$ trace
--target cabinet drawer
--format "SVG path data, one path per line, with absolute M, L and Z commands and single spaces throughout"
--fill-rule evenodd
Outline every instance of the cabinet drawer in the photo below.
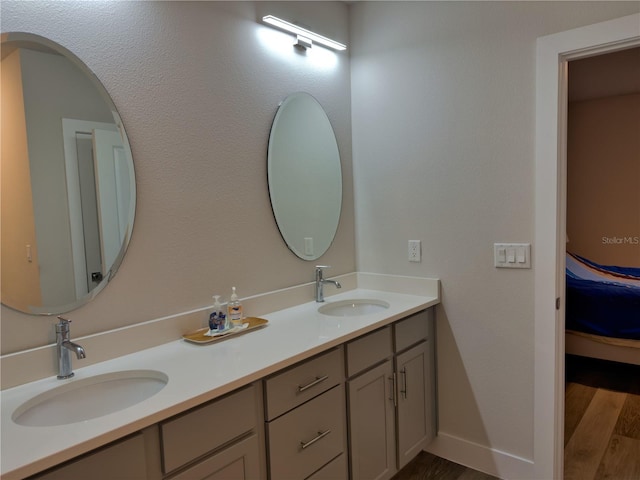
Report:
M 344 394 L 344 384 L 339 385 L 290 412 L 267 424 L 271 479 L 303 479 L 307 477 L 344 451 L 345 439 L 344 431 L 346 420 Z
M 255 384 L 210 403 L 160 424 L 162 445 L 163 468 L 165 473 L 170 472 L 192 460 L 201 456 L 255 428 L 258 422 L 257 415 L 257 385 Z
M 346 345 L 347 353 L 347 372 L 349 377 L 384 360 L 392 355 L 392 346 L 391 327 L 388 326 L 383 328 L 351 342 Z
M 63 480 L 89 478 L 100 480 L 111 480 L 115 478 L 147 478 L 147 468 L 145 456 L 145 448 L 144 437 L 140 432 L 125 440 L 117 442 L 88 455 L 72 461 L 62 467 L 58 467 L 46 473 L 29 478 L 33 480 Z
M 347 456 L 346 452 L 336 458 L 309 477 L 305 480 L 347 480 L 348 476 L 347 465 Z
M 395 342 L 395 351 L 399 352 L 429 337 L 429 324 L 432 314 L 432 310 L 430 309 L 418 313 L 411 316 L 394 324 Z
M 267 420 L 271 420 L 325 391 L 326 391 L 343 381 L 343 367 L 344 363 L 342 348 L 338 348 L 302 363 L 286 371 L 266 380 L 266 414 Z
M 243 480 L 258 479 L 262 476 L 260 472 L 259 442 L 257 433 L 252 435 L 185 470 L 173 477 L 169 480 Z

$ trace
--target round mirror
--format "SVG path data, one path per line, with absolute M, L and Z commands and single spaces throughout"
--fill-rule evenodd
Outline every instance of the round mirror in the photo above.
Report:
M 339 223 L 342 201 L 342 179 L 340 159 L 336 138 L 326 113 L 316 99 L 306 93 L 300 92 L 288 96 L 279 107 L 271 129 L 268 151 L 268 184 L 272 207 L 278 227 L 284 240 L 293 253 L 305 260 L 315 260 L 325 253 L 333 241 Z
M 2 304 L 28 314 L 59 314 L 75 309 L 95 296 L 115 274 L 122 260 L 132 232 L 136 198 L 133 162 L 130 147 L 118 113 L 106 90 L 92 72 L 72 53 L 48 39 L 28 33 L 3 33 L 1 39 L 1 137 L 1 246 Z

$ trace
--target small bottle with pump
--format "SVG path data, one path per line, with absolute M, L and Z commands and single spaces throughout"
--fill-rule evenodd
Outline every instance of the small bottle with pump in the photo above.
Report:
M 214 295 L 214 305 L 209 317 L 209 325 L 210 331 L 222 331 L 228 328 L 227 318 L 221 305 L 219 299 L 220 295 Z
M 236 292 L 236 288 L 235 285 L 232 289 L 232 293 L 229 300 L 227 308 L 228 315 L 226 316 L 231 323 L 231 327 L 241 326 L 243 317 L 243 308 L 241 303 L 238 299 Z

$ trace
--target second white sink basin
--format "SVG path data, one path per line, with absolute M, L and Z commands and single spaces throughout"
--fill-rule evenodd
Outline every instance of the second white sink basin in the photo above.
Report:
M 70 424 L 99 417 L 122 410 L 145 400 L 156 394 L 165 387 L 168 381 L 167 375 L 161 372 L 152 370 L 133 370 L 109 373 L 67 383 L 39 395 L 29 400 L 16 409 L 12 416 L 13 421 L 18 424 L 26 426 L 54 426 Z
M 334 316 L 357 316 L 380 312 L 388 308 L 389 308 L 389 303 L 381 300 L 371 299 L 349 299 L 340 301 L 328 303 L 318 308 L 318 312 L 325 315 Z

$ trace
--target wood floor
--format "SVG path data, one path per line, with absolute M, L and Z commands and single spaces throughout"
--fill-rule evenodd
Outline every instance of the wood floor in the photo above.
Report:
M 635 366 L 567 355 L 566 364 L 565 407 L 565 480 L 589 480 L 593 479 L 632 480 L 640 480 L 640 366 Z
M 567 355 L 566 362 L 565 409 L 565 480 L 640 480 L 640 366 L 629 365 Z M 435 456 L 422 451 L 412 462 L 394 476 L 392 480 L 490 480 L 496 478 Z
M 392 478 L 392 480 L 429 480 L 433 479 L 442 480 L 494 480 L 497 478 L 490 475 L 467 468 L 463 466 L 433 455 L 423 451 L 419 455 Z

